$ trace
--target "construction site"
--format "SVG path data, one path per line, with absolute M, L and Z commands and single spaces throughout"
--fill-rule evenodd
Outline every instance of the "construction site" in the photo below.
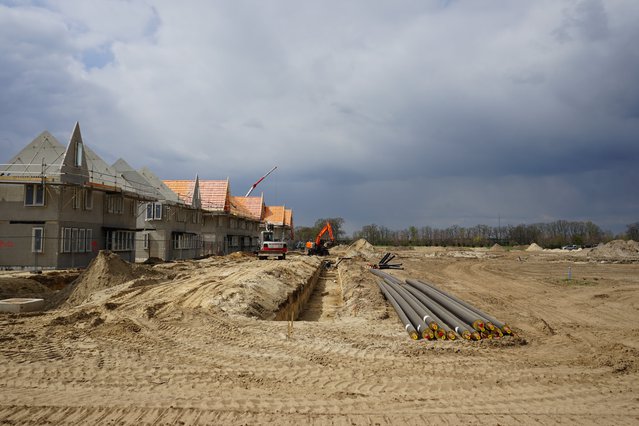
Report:
M 289 250 L 285 260 L 261 260 L 253 253 L 241 252 L 195 260 L 175 260 L 151 264 L 129 263 L 113 252 L 100 251 L 86 268 L 44 271 L 41 275 L 23 271 L 0 272 L 0 300 L 13 300 L 12 310 L 0 314 L 0 423 L 19 425 L 68 424 L 386 424 L 637 424 L 639 420 L 639 327 L 639 243 L 618 240 L 594 248 L 574 251 L 544 250 L 535 244 L 519 248 L 374 247 L 364 240 L 329 248 L 323 256 Z M 433 299 L 442 302 L 427 309 L 442 322 L 433 329 L 431 319 L 418 313 Z M 459 301 L 456 305 L 443 299 L 444 293 Z

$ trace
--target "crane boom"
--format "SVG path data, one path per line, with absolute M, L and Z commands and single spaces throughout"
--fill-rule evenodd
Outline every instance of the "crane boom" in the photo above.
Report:
M 263 176 L 257 181 L 252 185 L 246 194 L 245 197 L 248 197 L 259 183 L 261 182 L 267 177 L 276 169 L 277 169 L 277 166 L 274 166 L 269 172 Z

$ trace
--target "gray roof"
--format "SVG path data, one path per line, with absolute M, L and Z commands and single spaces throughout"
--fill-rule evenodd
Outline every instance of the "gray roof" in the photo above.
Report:
M 176 193 L 172 191 L 169 187 L 164 184 L 164 182 L 154 174 L 150 170 L 146 168 L 142 168 L 139 172 L 150 184 L 154 186 L 161 196 L 157 199 L 161 199 L 177 203 L 182 203 Z
M 60 143 L 50 132 L 44 131 L 23 149 L 6 164 L 0 165 L 0 173 L 4 176 L 8 176 L 24 178 L 40 178 L 44 171 L 44 176 L 53 179 L 59 179 L 60 175 L 60 170 L 66 151 L 65 146 Z
M 120 158 L 111 167 L 118 172 L 122 178 L 126 181 L 131 189 L 140 195 L 157 199 L 164 199 L 164 197 L 156 187 L 143 176 L 132 168 L 126 161 Z

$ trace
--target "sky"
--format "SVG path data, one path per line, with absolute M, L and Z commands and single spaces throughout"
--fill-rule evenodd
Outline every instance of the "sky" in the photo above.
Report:
M 320 217 L 343 217 L 348 233 L 373 223 L 397 230 L 419 225 L 436 227 L 534 223 L 558 220 L 591 220 L 614 233 L 639 220 L 639 3 L 635 0 L 465 0 L 367 0 L 306 2 L 293 0 L 171 1 L 112 0 L 0 1 L 0 163 L 6 162 L 45 129 L 67 144 L 76 120 L 80 123 L 84 142 L 110 164 L 122 157 L 135 168 L 147 167 L 163 179 L 230 179 L 232 195 L 244 195 L 252 183 L 276 165 L 278 169 L 257 187 L 254 194 L 264 193 L 266 204 L 292 207 L 296 225 L 311 225 Z

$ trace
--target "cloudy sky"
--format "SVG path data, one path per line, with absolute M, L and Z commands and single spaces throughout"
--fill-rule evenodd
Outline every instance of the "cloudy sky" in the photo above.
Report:
M 257 189 L 264 192 L 267 204 L 284 204 L 294 209 L 296 225 L 311 225 L 317 217 L 342 216 L 349 232 L 371 223 L 398 229 L 410 226 L 491 225 L 541 222 L 559 219 L 591 220 L 617 233 L 639 217 L 639 2 L 635 0 L 489 0 L 311 1 L 282 0 L 174 1 L 0 0 L 0 162 L 6 162 L 45 128 L 65 144 L 76 121 L 80 122 L 85 142 L 111 164 L 121 156 L 136 168 L 147 166 L 163 179 L 230 178 L 233 195 L 243 195 L 251 184 L 275 165 L 279 168 Z

